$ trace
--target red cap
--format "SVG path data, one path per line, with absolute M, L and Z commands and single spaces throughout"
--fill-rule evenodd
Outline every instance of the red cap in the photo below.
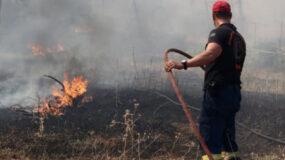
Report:
M 231 13 L 231 7 L 229 3 L 227 1 L 223 0 L 219 0 L 217 1 L 213 4 L 213 6 L 212 11 L 215 12 L 230 13 Z

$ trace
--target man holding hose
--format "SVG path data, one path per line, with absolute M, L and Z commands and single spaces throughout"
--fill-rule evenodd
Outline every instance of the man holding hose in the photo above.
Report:
M 170 60 L 165 64 L 165 70 L 169 72 L 173 69 L 178 69 L 178 70 L 196 67 L 205 66 L 204 94 L 202 110 L 200 115 L 199 124 L 199 129 L 205 140 L 207 145 L 215 160 L 239 160 L 238 153 L 238 147 L 235 138 L 235 117 L 240 108 L 241 96 L 240 88 L 241 82 L 240 78 L 246 53 L 246 45 L 244 39 L 237 31 L 236 27 L 231 22 L 232 14 L 230 5 L 228 2 L 219 0 L 215 2 L 212 9 L 213 13 L 212 13 L 214 24 L 216 28 L 210 32 L 207 45 L 205 50 L 191 59 L 185 60 L 178 62 Z M 208 156 L 204 155 L 201 160 L 209 160 Z

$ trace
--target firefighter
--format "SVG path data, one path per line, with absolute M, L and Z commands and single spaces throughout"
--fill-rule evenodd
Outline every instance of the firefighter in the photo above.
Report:
M 241 82 L 240 78 L 246 53 L 246 45 L 243 38 L 231 22 L 232 14 L 230 5 L 228 2 L 219 0 L 214 3 L 212 9 L 212 15 L 215 28 L 210 32 L 207 45 L 205 50 L 191 59 L 183 60 L 180 62 L 169 60 L 165 65 L 165 70 L 170 71 L 173 69 L 181 70 L 193 67 L 205 66 L 204 91 L 202 109 L 199 120 L 199 129 L 206 142 L 207 145 L 215 160 L 236 160 L 240 159 L 238 155 L 238 146 L 235 139 L 235 117 L 240 108 L 241 96 Z M 202 160 L 209 160 L 208 155 L 202 156 Z

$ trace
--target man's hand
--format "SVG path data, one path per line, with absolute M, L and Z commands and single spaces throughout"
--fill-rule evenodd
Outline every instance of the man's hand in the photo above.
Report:
M 166 72 L 170 72 L 173 68 L 176 69 L 180 70 L 184 68 L 182 63 L 170 60 L 166 62 L 165 65 L 165 70 Z

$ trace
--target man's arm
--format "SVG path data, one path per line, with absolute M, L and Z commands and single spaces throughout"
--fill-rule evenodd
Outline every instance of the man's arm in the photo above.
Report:
M 216 43 L 213 42 L 208 44 L 206 50 L 192 58 L 187 61 L 187 66 L 190 67 L 198 67 L 209 64 L 210 62 L 214 61 L 217 57 L 221 55 L 222 51 L 222 49 L 220 45 Z M 182 64 L 179 62 L 174 61 L 170 60 L 165 64 L 165 70 L 168 72 L 172 70 L 174 68 L 180 70 L 184 68 Z
M 191 59 L 190 58 L 187 62 L 187 66 L 190 67 L 198 67 L 209 64 L 210 63 L 215 60 L 215 59 L 221 55 L 222 51 L 222 49 L 220 45 L 216 43 L 209 43 L 207 46 L 206 50 L 197 55 Z

